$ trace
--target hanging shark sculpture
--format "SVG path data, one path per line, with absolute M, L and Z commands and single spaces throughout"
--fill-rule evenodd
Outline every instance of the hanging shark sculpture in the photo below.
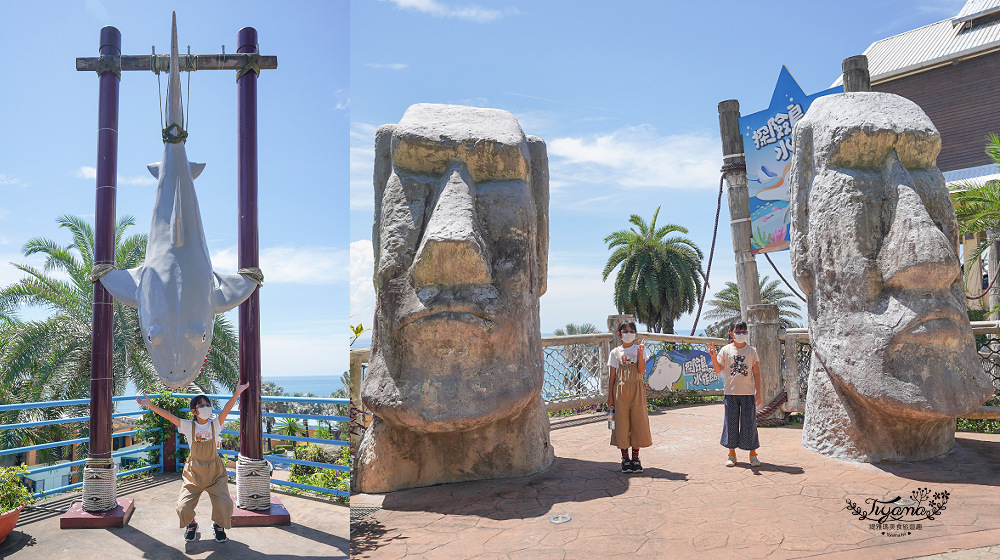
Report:
M 233 309 L 248 298 L 258 284 L 241 274 L 227 275 L 213 272 L 193 182 L 204 168 L 205 163 L 189 163 L 185 150 L 178 61 L 176 18 L 174 14 L 172 29 L 170 67 L 166 105 L 163 160 L 147 167 L 158 181 L 145 258 L 142 266 L 128 270 L 113 270 L 100 279 L 105 288 L 121 303 L 137 308 L 144 341 L 161 381 L 172 390 L 185 390 L 197 376 L 206 361 L 212 340 L 215 315 Z

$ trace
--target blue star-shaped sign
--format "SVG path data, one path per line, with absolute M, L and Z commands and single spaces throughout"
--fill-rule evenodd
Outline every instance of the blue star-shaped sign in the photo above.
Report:
M 792 129 L 817 97 L 842 92 L 842 87 L 838 86 L 807 96 L 784 65 L 779 75 L 769 107 L 762 111 L 741 117 L 739 123 L 743 138 L 750 202 L 752 236 L 751 249 L 753 253 L 787 250 L 789 243 L 789 187 L 787 180 L 794 148 L 792 141 Z

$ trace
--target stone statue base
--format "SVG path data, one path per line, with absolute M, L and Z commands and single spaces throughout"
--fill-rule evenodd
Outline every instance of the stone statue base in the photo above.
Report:
M 911 410 L 903 416 L 886 411 L 878 401 L 867 399 L 862 403 L 862 397 L 846 392 L 834 382 L 824 369 L 814 367 L 810 373 L 802 436 L 803 447 L 825 456 L 843 460 L 874 463 L 885 461 L 922 461 L 948 453 L 955 447 L 955 417 Z
M 456 482 L 524 476 L 538 473 L 550 466 L 555 456 L 549 438 L 549 419 L 540 395 L 518 415 L 480 428 L 462 432 L 416 432 L 386 423 L 376 416 L 363 437 L 355 464 L 357 492 L 382 493 L 409 488 Z

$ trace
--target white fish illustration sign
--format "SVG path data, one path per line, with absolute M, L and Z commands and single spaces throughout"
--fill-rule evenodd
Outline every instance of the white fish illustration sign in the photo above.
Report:
M 162 162 L 148 165 L 149 170 L 158 180 L 145 260 L 142 266 L 128 270 L 114 270 L 99 278 L 105 288 L 121 303 L 137 308 L 143 338 L 160 380 L 172 390 L 185 390 L 202 370 L 212 343 L 215 314 L 233 309 L 248 298 L 257 286 L 254 281 L 240 274 L 218 274 L 213 271 L 193 182 L 205 167 L 204 163 L 188 162 L 185 149 L 178 63 L 176 21 L 174 17 L 172 28 L 170 67 L 166 105 L 166 124 Z

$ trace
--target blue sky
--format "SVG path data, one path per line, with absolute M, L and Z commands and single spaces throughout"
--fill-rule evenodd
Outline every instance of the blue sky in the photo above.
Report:
M 0 49 L 13 55 L 0 58 L 5 133 L 0 139 L 0 282 L 6 286 L 22 276 L 8 262 L 40 264 L 41 259 L 21 257 L 20 250 L 26 240 L 39 235 L 68 244 L 68 233 L 56 227 L 56 216 L 71 213 L 94 220 L 98 76 L 75 70 L 75 57 L 97 56 L 100 27 L 113 24 L 122 34 L 123 54 L 169 53 L 171 10 L 177 11 L 180 50 L 196 54 L 235 53 L 237 31 L 246 25 L 257 28 L 262 54 L 278 56 L 278 69 L 262 71 L 258 84 L 259 193 L 261 265 L 266 278 L 261 295 L 262 362 L 264 375 L 338 375 L 348 369 L 348 231 L 349 37 L 347 0 L 298 2 L 291 7 L 263 1 L 143 3 L 105 0 L 73 2 L 6 2 L 0 10 Z M 188 157 L 208 166 L 195 184 L 215 269 L 235 273 L 237 236 L 236 151 L 236 89 L 234 72 L 204 71 L 193 73 L 190 88 Z M 120 87 L 117 215 L 135 216 L 134 233 L 148 230 L 155 183 L 144 166 L 162 157 L 157 78 L 152 72 L 126 72 Z
M 604 236 L 627 227 L 630 214 L 639 214 L 648 222 L 659 205 L 658 223 L 682 224 L 707 257 L 711 242 L 721 161 L 717 104 L 726 99 L 739 99 L 743 115 L 766 109 L 782 65 L 786 65 L 808 95 L 829 87 L 840 74 L 842 59 L 862 53 L 872 42 L 956 15 L 964 0 L 793 2 L 547 2 L 512 0 L 474 4 L 460 0 L 356 0 L 351 3 L 350 218 L 351 264 L 351 314 L 368 324 L 373 313 L 371 230 L 373 211 L 372 163 L 374 130 L 381 124 L 398 122 L 408 105 L 424 102 L 472 105 L 508 110 L 518 118 L 524 131 L 547 141 L 551 183 L 549 276 L 547 293 L 541 298 L 541 330 L 548 333 L 569 323 L 593 323 L 603 330 L 607 315 L 616 312 L 612 303 L 612 278 L 602 283 L 600 274 L 609 255 Z M 708 299 L 735 276 L 728 212 L 724 199 Z M 787 251 L 771 254 L 781 273 L 792 282 Z M 676 323 L 677 333 L 690 332 L 694 317 L 685 314 Z M 777 278 L 764 257 L 757 257 L 759 274 Z

